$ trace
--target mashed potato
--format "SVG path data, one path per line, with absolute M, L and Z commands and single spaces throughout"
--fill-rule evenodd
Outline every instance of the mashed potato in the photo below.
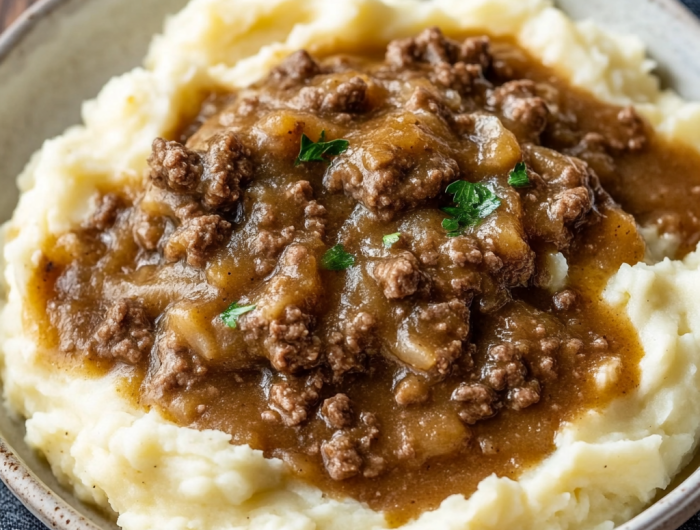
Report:
M 80 498 L 115 511 L 123 529 L 263 529 L 312 530 L 388 528 L 384 516 L 355 501 L 336 502 L 285 474 L 281 461 L 268 459 L 246 446 L 231 446 L 227 434 L 176 427 L 155 413 L 136 410 L 119 395 L 116 381 L 88 380 L 44 368 L 36 361 L 41 354 L 24 333 L 21 318 L 29 274 L 36 264 L 43 241 L 74 226 L 90 212 L 90 198 L 104 182 L 122 183 L 142 178 L 152 139 L 169 133 L 201 89 L 220 87 L 234 89 L 257 80 L 282 58 L 301 47 L 316 52 L 351 50 L 359 45 L 380 44 L 436 24 L 449 34 L 465 30 L 485 30 L 494 35 L 512 35 L 532 54 L 606 101 L 635 105 L 662 134 L 700 146 L 700 105 L 684 102 L 672 92 L 661 92 L 639 40 L 607 34 L 589 23 L 574 24 L 546 0 L 442 0 L 427 2 L 402 0 L 194 0 L 155 38 L 144 67 L 112 80 L 83 110 L 84 124 L 45 144 L 18 180 L 23 194 L 13 220 L 5 228 L 4 267 L 7 299 L 0 321 L 0 358 L 5 396 L 10 408 L 27 418 L 27 442 L 46 456 L 58 478 L 73 487 Z M 515 481 L 491 475 L 470 499 L 455 495 L 445 500 L 439 508 L 406 525 L 410 529 L 610 529 L 637 514 L 691 458 L 700 430 L 700 252 L 681 260 L 622 267 L 606 288 L 605 299 L 630 316 L 644 347 L 641 384 L 634 394 L 561 429 L 553 455 Z

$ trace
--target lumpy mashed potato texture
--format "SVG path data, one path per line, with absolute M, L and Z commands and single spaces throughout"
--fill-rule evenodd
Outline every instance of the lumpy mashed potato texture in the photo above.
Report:
M 470 31 L 513 36 L 525 49 L 575 84 L 612 103 L 634 104 L 661 134 L 688 142 L 700 150 L 700 105 L 686 103 L 671 92 L 661 92 L 639 40 L 611 35 L 588 23 L 574 23 L 545 0 L 444 0 L 421 2 L 402 0 L 193 0 L 154 40 L 144 66 L 109 82 L 96 99 L 84 104 L 83 124 L 46 143 L 18 180 L 23 194 L 14 216 L 5 228 L 4 265 L 6 300 L 2 311 L 0 363 L 8 407 L 27 418 L 27 443 L 45 455 L 59 479 L 73 487 L 80 498 L 114 511 L 123 529 L 258 529 L 312 530 L 389 528 L 384 516 L 353 500 L 336 501 L 286 475 L 282 463 L 246 446 L 232 446 L 226 433 L 179 428 L 152 412 L 139 411 L 120 395 L 116 377 L 88 379 L 47 367 L 38 361 L 43 357 L 21 317 L 31 271 L 37 264 L 45 241 L 75 226 L 91 212 L 90 199 L 101 185 L 126 184 L 143 178 L 152 140 L 173 131 L 203 90 L 240 88 L 258 80 L 287 55 L 303 47 L 313 53 L 332 53 L 385 45 L 391 39 L 412 35 L 429 26 L 439 25 L 447 35 Z M 470 498 L 451 496 L 438 508 L 405 525 L 405 529 L 610 529 L 639 513 L 690 459 L 700 429 L 700 253 L 692 253 L 683 260 L 624 266 L 612 279 L 603 295 L 611 305 L 628 314 L 644 346 L 640 387 L 632 394 L 561 428 L 555 453 L 515 481 L 491 475 Z

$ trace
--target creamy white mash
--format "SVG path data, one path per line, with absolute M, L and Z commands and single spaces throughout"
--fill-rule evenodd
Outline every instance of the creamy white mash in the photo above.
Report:
M 495 35 L 513 35 L 521 45 L 571 81 L 610 102 L 635 105 L 662 134 L 700 146 L 700 105 L 687 103 L 671 92 L 661 92 L 638 39 L 611 35 L 588 23 L 573 23 L 547 0 L 439 0 L 424 2 L 404 0 L 193 0 L 154 40 L 145 66 L 110 81 L 95 100 L 85 103 L 82 124 L 47 142 L 18 179 L 23 194 L 13 219 L 5 228 L 4 264 L 7 298 L 0 320 L 0 363 L 7 405 L 27 418 L 27 442 L 46 456 L 58 478 L 73 487 L 80 498 L 114 511 L 123 529 L 200 529 L 331 530 L 388 528 L 384 516 L 355 501 L 337 502 L 287 476 L 280 461 L 267 459 L 245 446 L 231 446 L 228 434 L 177 427 L 155 414 L 135 410 L 120 395 L 113 380 L 85 379 L 41 367 L 36 361 L 41 353 L 24 332 L 21 316 L 29 275 L 45 239 L 68 230 L 88 214 L 97 185 L 106 182 L 120 183 L 142 178 L 153 138 L 168 134 L 199 90 L 218 86 L 232 89 L 253 83 L 289 53 L 304 47 L 314 53 L 350 50 L 359 44 L 381 44 L 437 24 L 447 33 L 481 29 Z M 604 291 L 609 303 L 627 313 L 639 333 L 645 352 L 640 387 L 631 395 L 560 429 L 554 454 L 516 481 L 491 475 L 470 498 L 451 496 L 437 509 L 406 525 L 410 529 L 610 529 L 639 513 L 689 460 L 700 432 L 700 252 L 683 260 L 622 267 Z

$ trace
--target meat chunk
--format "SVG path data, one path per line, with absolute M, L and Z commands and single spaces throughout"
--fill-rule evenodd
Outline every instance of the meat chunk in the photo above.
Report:
M 296 99 L 296 107 L 301 110 L 308 111 L 317 111 L 333 113 L 359 113 L 367 110 L 367 97 L 368 85 L 361 76 L 355 76 L 345 81 L 329 85 L 312 86 L 303 88 Z
M 376 326 L 376 319 L 366 312 L 361 312 L 348 320 L 344 332 L 336 332 L 332 334 L 329 341 L 328 362 L 333 373 L 333 378 L 336 382 L 341 380 L 342 376 L 349 372 L 364 372 L 365 368 L 366 351 L 374 343 L 373 336 Z
M 492 389 L 485 385 L 476 383 L 462 383 L 453 393 L 451 399 L 460 404 L 458 414 L 463 421 L 469 424 L 473 424 L 479 421 L 493 416 L 497 411 L 500 405 L 496 394 Z
M 288 374 L 311 368 L 317 364 L 321 350 L 321 339 L 313 333 L 315 318 L 311 312 L 320 296 L 321 283 L 316 258 L 306 247 L 299 244 L 292 244 L 285 251 L 280 260 L 275 275 L 263 284 L 258 292 L 251 295 L 252 299 L 256 300 L 256 309 L 246 315 L 238 322 L 250 349 L 258 355 L 268 358 L 275 369 Z
M 621 130 L 617 137 L 610 135 L 611 139 L 611 145 L 614 149 L 621 150 L 638 151 L 644 148 L 647 143 L 647 139 L 646 124 L 633 107 L 630 106 L 623 109 L 618 113 L 617 118 Z
M 303 83 L 321 73 L 321 69 L 317 62 L 304 50 L 299 50 L 286 58 L 281 64 L 274 68 L 271 74 L 271 78 L 277 83 L 281 84 L 282 88 L 289 88 L 297 84 Z
M 213 210 L 229 211 L 239 199 L 241 191 L 239 187 L 253 176 L 253 167 L 250 157 L 250 150 L 243 145 L 238 137 L 231 131 L 226 132 L 215 136 L 208 143 L 208 148 L 204 156 L 203 193 L 203 201 L 206 206 Z
M 153 184 L 161 188 L 171 190 L 178 193 L 193 193 L 199 184 L 203 171 L 203 163 L 200 155 L 178 142 L 165 140 L 157 137 L 152 143 L 152 152 L 148 159 L 151 170 L 150 177 Z
M 327 471 L 332 479 L 339 481 L 348 479 L 359 474 L 363 463 L 363 460 L 356 448 L 356 444 L 353 438 L 349 434 L 342 432 L 337 432 L 330 440 L 323 443 L 321 447 L 321 452 L 324 464 Z
M 461 43 L 445 37 L 438 27 L 434 27 L 425 30 L 416 37 L 396 40 L 391 42 L 387 47 L 386 58 L 387 63 L 398 68 L 405 68 L 421 62 L 436 65 L 443 63 L 452 64 L 459 62 L 478 65 L 486 69 L 490 64 L 492 59 L 489 50 L 489 41 L 486 37 L 470 38 Z
M 453 113 L 441 99 L 423 87 L 416 88 L 404 107 L 413 112 L 428 112 L 437 116 L 449 123 L 454 119 Z
M 475 266 L 482 263 L 484 256 L 477 243 L 474 239 L 466 236 L 450 237 L 444 248 L 450 259 L 456 266 L 463 267 Z
M 521 139 L 528 141 L 536 141 L 547 126 L 549 111 L 545 100 L 538 96 L 535 83 L 526 79 L 508 82 L 495 89 L 490 95 L 488 101 L 490 105 L 501 112 L 503 116 L 510 124 Z
M 445 375 L 449 372 L 453 363 L 464 354 L 464 342 L 468 336 L 470 327 L 469 322 L 469 308 L 463 300 L 453 299 L 448 302 L 425 304 L 419 305 L 413 312 L 401 325 L 398 331 L 398 340 L 395 346 L 391 351 L 398 359 L 417 370 Z
M 142 213 L 137 216 L 133 229 L 134 240 L 138 243 L 141 248 L 151 251 L 157 249 L 161 238 L 164 232 L 164 222 L 163 218 L 149 215 Z
M 528 145 L 523 150 L 526 160 L 534 172 L 530 171 L 531 181 L 535 187 L 526 190 L 523 204 L 525 213 L 524 226 L 530 237 L 554 244 L 560 250 L 568 247 L 574 235 L 575 230 L 585 224 L 593 210 L 594 198 L 593 186 L 598 186 L 597 180 L 584 161 L 545 148 Z
M 320 398 L 320 391 L 323 385 L 322 378 L 317 374 L 313 374 L 304 381 L 295 379 L 280 382 L 272 385 L 270 389 L 270 397 L 269 397 L 271 408 L 279 414 L 283 423 L 287 426 L 294 426 L 299 425 L 304 422 L 309 418 L 311 409 L 316 406 Z
M 294 226 L 289 226 L 276 233 L 266 230 L 261 230 L 258 234 L 253 244 L 253 251 L 256 256 L 256 272 L 261 275 L 265 275 L 272 271 L 277 261 L 276 259 L 282 252 L 293 240 L 295 232 Z
M 296 206 L 301 206 L 304 210 L 304 228 L 309 231 L 315 233 L 319 238 L 323 238 L 325 232 L 327 212 L 325 207 L 314 199 L 314 191 L 311 185 L 308 181 L 302 180 L 294 183 L 288 188 L 285 194 L 287 198 L 291 199 Z
M 540 386 L 538 381 L 534 380 L 523 386 L 517 387 L 511 390 L 508 395 L 508 399 L 509 407 L 516 411 L 525 409 L 539 402 L 540 398 Z
M 312 318 L 294 306 L 289 306 L 285 309 L 284 318 L 272 321 L 269 325 L 269 334 L 264 343 L 270 353 L 270 359 L 274 367 L 281 371 L 293 373 L 298 370 L 313 366 L 319 357 L 320 347 L 318 339 L 310 335 L 309 328 Z
M 462 62 L 455 63 L 457 64 L 441 63 L 434 66 L 433 71 L 430 75 L 431 81 L 439 86 L 454 90 L 461 94 L 465 95 L 471 93 L 477 80 L 483 79 L 483 69 L 481 65 L 477 64 L 470 64 Z
M 325 400 L 322 407 L 322 412 L 328 424 L 335 429 L 341 429 L 349 427 L 353 424 L 353 412 L 350 399 L 345 394 L 339 393 L 333 397 Z
M 94 338 L 95 343 L 94 350 L 101 357 L 115 359 L 128 364 L 138 364 L 143 357 L 148 355 L 154 343 L 154 334 L 152 324 L 143 306 L 139 301 L 128 299 L 120 299 L 109 307 L 102 323 L 95 333 Z
M 459 165 L 445 148 L 440 136 L 439 125 L 433 124 L 436 129 L 421 125 L 410 113 L 377 118 L 376 128 L 371 132 L 352 141 L 348 150 L 336 159 L 324 177 L 324 185 L 332 192 L 342 191 L 360 202 L 382 220 L 391 220 L 397 213 L 417 206 L 441 193 L 447 184 L 457 179 L 460 173 Z
M 527 374 L 527 370 L 516 347 L 511 343 L 503 343 L 490 347 L 488 354 L 489 360 L 486 364 L 482 372 L 486 383 L 495 390 L 500 391 L 507 389 L 513 389 L 525 384 L 525 377 Z
M 152 153 L 148 160 L 151 169 L 150 178 L 155 186 L 177 194 L 193 195 L 203 206 L 211 210 L 230 211 L 240 198 L 241 186 L 253 176 L 253 167 L 250 157 L 250 150 L 243 145 L 237 135 L 227 130 L 208 139 L 203 150 L 193 150 L 179 143 L 158 138 L 153 142 Z
M 119 211 L 122 206 L 122 201 L 119 196 L 113 193 L 107 193 L 98 197 L 96 203 L 96 207 L 87 224 L 88 228 L 93 228 L 99 231 L 105 231 L 113 225 L 117 218 Z
M 207 259 L 211 252 L 223 244 L 231 232 L 232 225 L 217 215 L 202 215 L 185 221 L 173 234 L 168 241 L 164 249 L 164 257 L 170 261 L 176 261 L 184 257 L 189 265 L 202 269 L 206 264 Z
M 190 349 L 176 333 L 169 331 L 158 341 L 157 352 L 159 364 L 148 385 L 150 395 L 160 396 L 176 388 L 190 389 L 195 385 L 202 381 L 208 370 L 199 356 Z
M 426 277 L 421 273 L 419 263 L 416 257 L 410 252 L 404 252 L 394 257 L 384 259 L 376 263 L 372 271 L 372 275 L 382 289 L 385 296 L 389 299 L 401 299 L 415 294 L 418 290 L 422 282 L 426 282 Z
M 553 297 L 553 302 L 556 309 L 560 311 L 568 311 L 574 307 L 577 301 L 577 296 L 575 292 L 571 290 L 565 290 L 555 294 Z

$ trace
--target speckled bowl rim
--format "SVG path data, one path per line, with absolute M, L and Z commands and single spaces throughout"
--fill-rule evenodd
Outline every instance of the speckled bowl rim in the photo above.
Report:
M 14 451 L 0 433 L 0 479 L 31 513 L 49 528 L 60 530 L 105 530 L 81 514 L 42 482 Z M 690 476 L 661 499 L 632 519 L 620 526 L 617 530 L 676 530 L 700 509 L 700 469 L 696 469 Z M 22 14 L 0 37 L 0 62 L 5 60 L 15 48 L 35 27 L 40 20 L 69 2 L 71 0 L 40 0 Z M 682 4 L 676 0 L 649 0 L 660 5 L 679 21 L 700 33 L 700 21 Z

